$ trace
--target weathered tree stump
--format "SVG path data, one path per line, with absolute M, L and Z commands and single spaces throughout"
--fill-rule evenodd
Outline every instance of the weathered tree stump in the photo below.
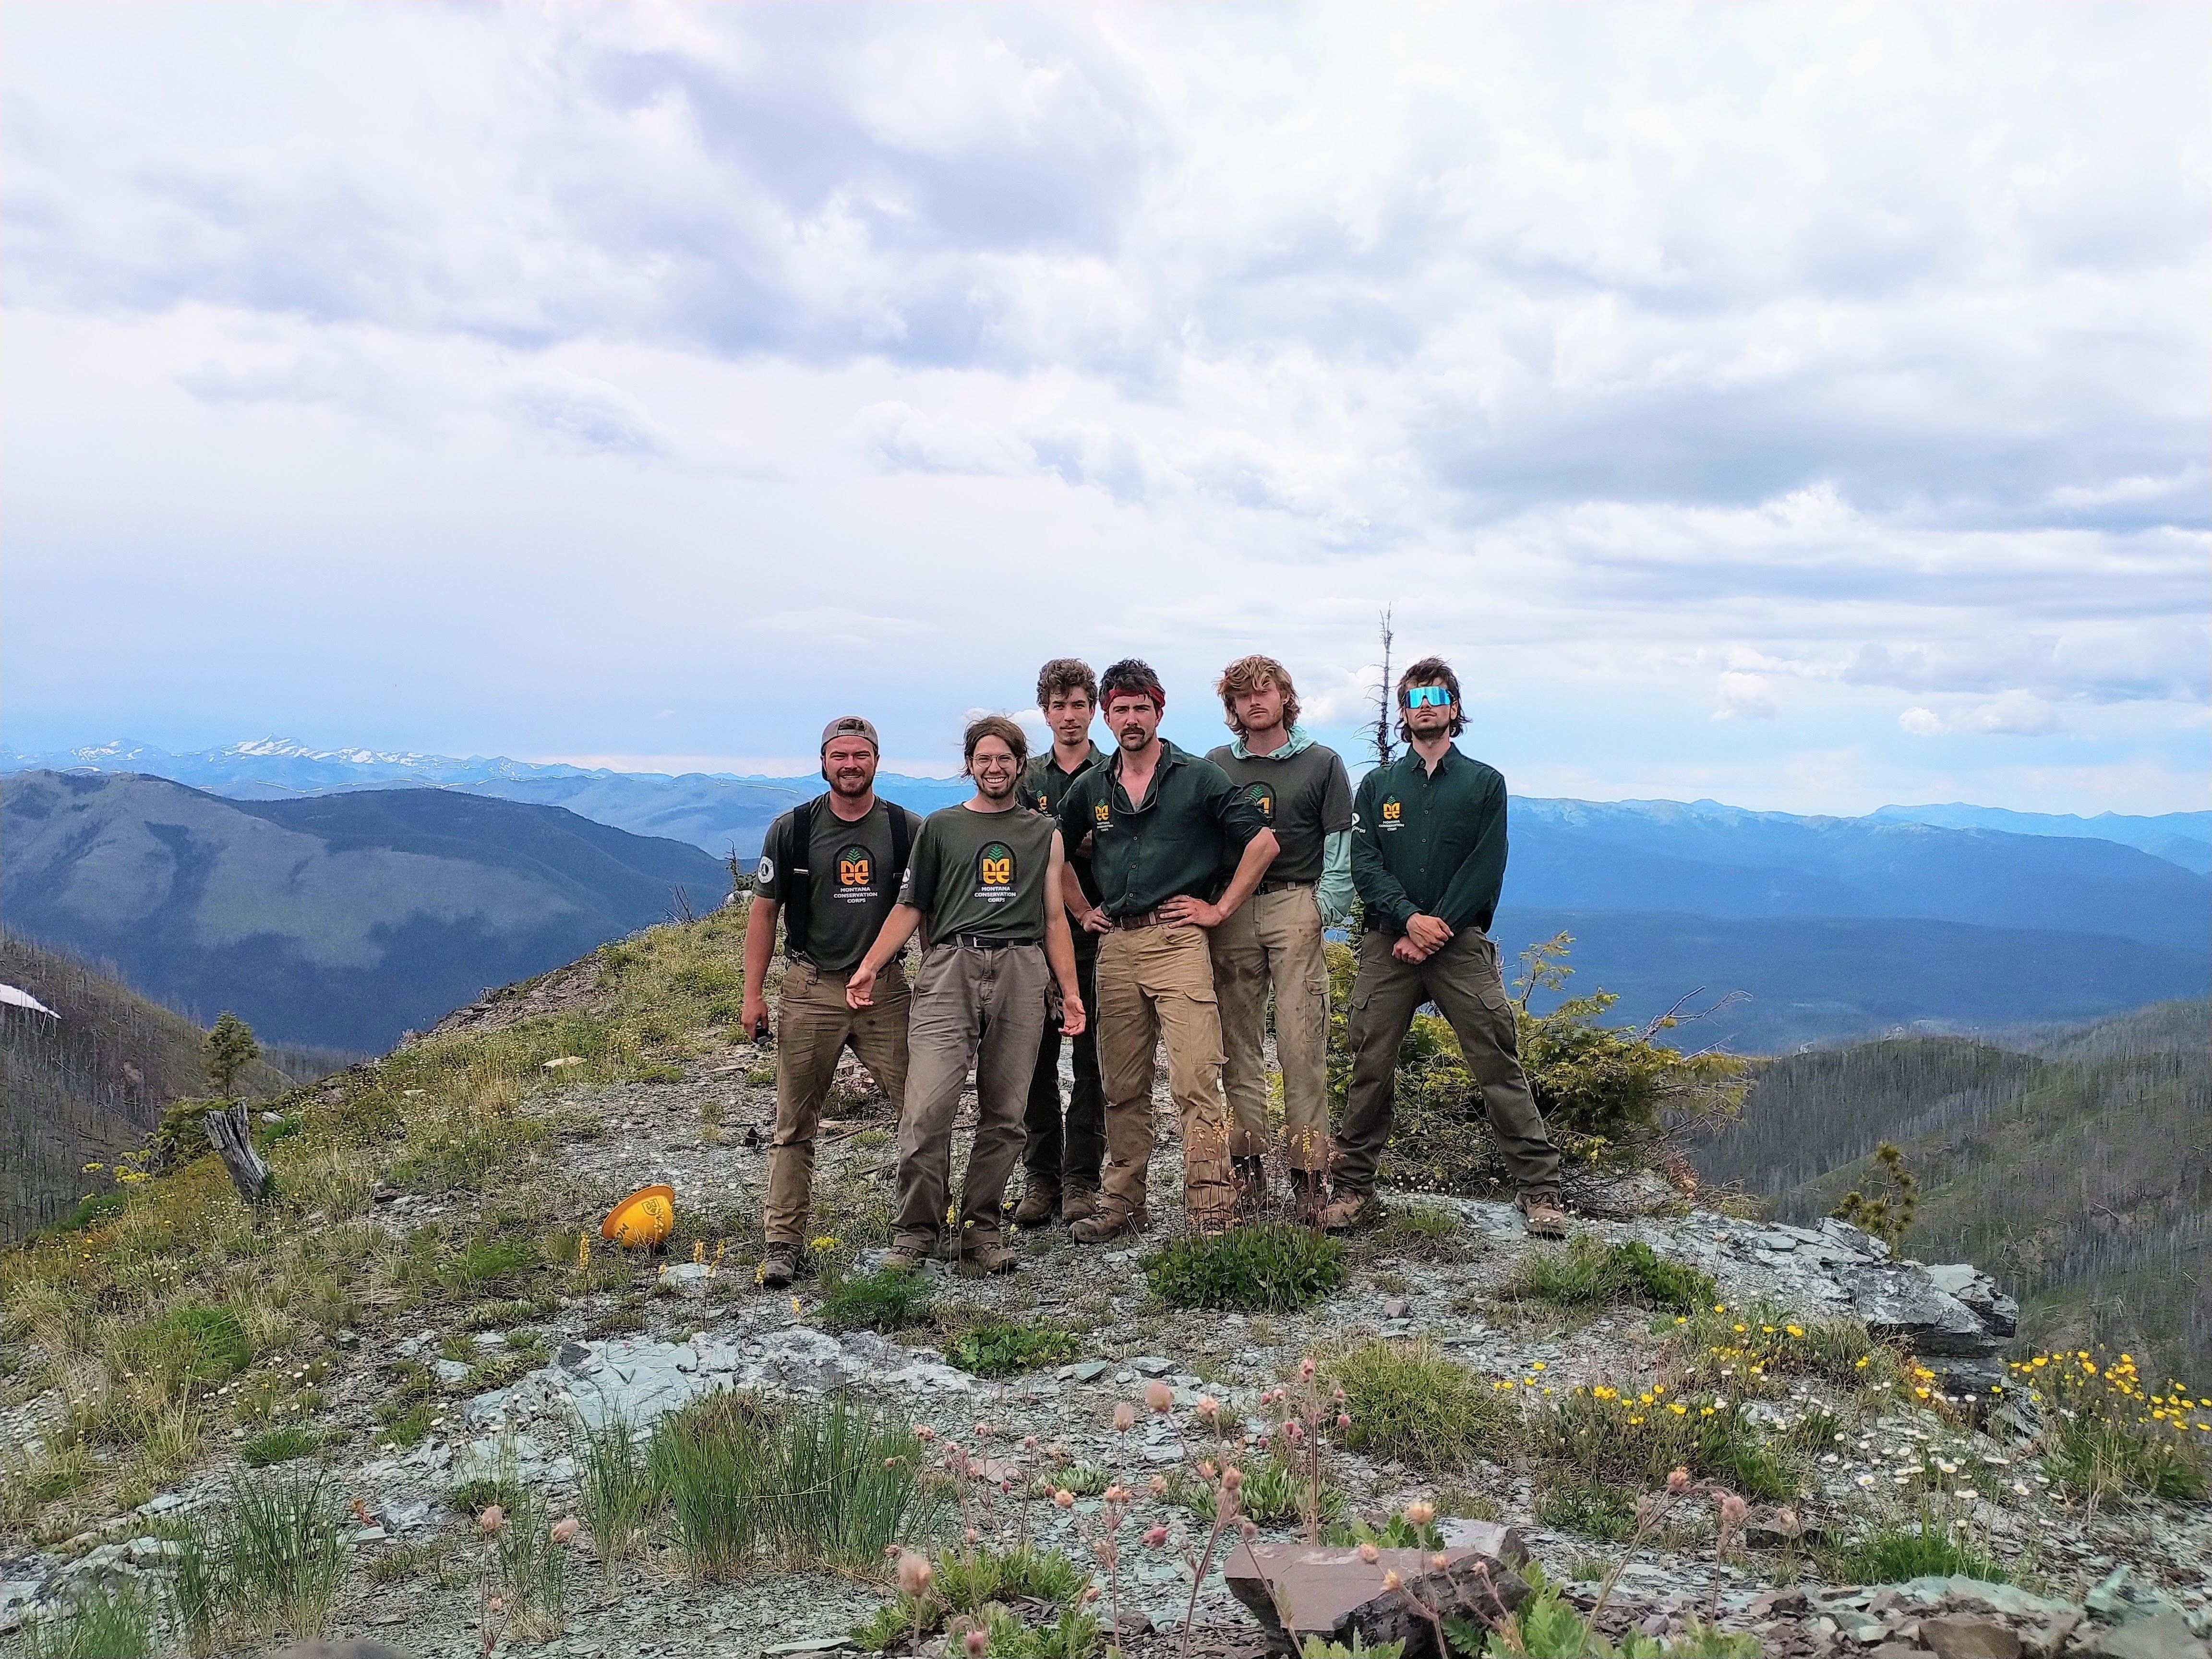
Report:
M 251 1143 L 249 1111 L 243 1102 L 234 1102 L 223 1110 L 209 1112 L 204 1121 L 205 1131 L 242 1199 L 250 1206 L 259 1206 L 268 1195 L 272 1172 Z

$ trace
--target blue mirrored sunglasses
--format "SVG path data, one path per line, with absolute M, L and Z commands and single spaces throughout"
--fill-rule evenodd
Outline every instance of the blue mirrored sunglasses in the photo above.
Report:
M 1452 698 L 1448 688 L 1439 685 L 1424 685 L 1410 688 L 1404 696 L 1407 708 L 1445 707 L 1451 703 Z

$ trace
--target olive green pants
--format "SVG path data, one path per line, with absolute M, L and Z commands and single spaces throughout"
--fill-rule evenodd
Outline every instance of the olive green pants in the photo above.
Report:
M 977 1090 L 978 1119 L 966 1166 L 956 1238 L 961 1255 L 1001 1243 L 1000 1208 L 1006 1182 L 1024 1147 L 1024 1111 L 1048 1014 L 1047 996 L 1052 976 L 1042 946 L 1022 945 L 988 950 L 951 943 L 933 947 L 922 957 L 909 1001 L 908 1048 L 911 1067 L 899 1132 L 895 1245 L 927 1255 L 939 1249 L 947 1216 L 953 1119 L 972 1070 Z
M 877 976 L 871 1008 L 853 1010 L 845 1003 L 846 972 L 826 973 L 804 963 L 791 963 L 783 980 L 777 1013 L 777 1113 L 763 1218 L 765 1236 L 770 1243 L 804 1243 L 811 1210 L 811 1183 L 820 1110 L 848 1040 L 896 1109 L 902 1109 L 908 1070 L 908 994 L 901 963 L 895 959 Z
M 1231 1150 L 1233 1157 L 1262 1156 L 1273 1147 L 1264 1043 L 1270 990 L 1273 993 L 1278 1060 L 1283 1079 L 1286 1159 L 1291 1169 L 1304 1171 L 1325 1170 L 1329 1160 L 1327 1085 L 1328 982 L 1321 920 L 1313 889 L 1309 884 L 1254 896 L 1209 934 L 1224 1048 L 1224 1083 L 1232 1120 Z
M 1497 947 L 1486 935 L 1464 929 L 1425 962 L 1409 964 L 1394 956 L 1392 936 L 1370 930 L 1361 939 L 1359 965 L 1347 1015 L 1353 1067 L 1331 1182 L 1339 1192 L 1368 1192 L 1374 1187 L 1378 1160 L 1389 1138 L 1397 1057 L 1414 1013 L 1424 1001 L 1434 1001 L 1458 1039 L 1465 1064 L 1480 1089 L 1486 1115 L 1509 1174 L 1522 1191 L 1557 1189 L 1560 1164 L 1518 1058 L 1515 1012 L 1504 988 Z
M 1165 1042 L 1170 1092 L 1178 1111 L 1183 1152 L 1186 1218 L 1191 1226 L 1209 1231 L 1226 1226 L 1233 1217 L 1234 1194 L 1229 1174 L 1227 1112 L 1221 1091 L 1221 1032 L 1206 932 L 1192 925 L 1170 925 L 1107 933 L 1101 940 L 1097 972 L 1100 1063 L 1106 1102 L 1107 1157 L 1102 1188 L 1105 1216 L 1120 1220 L 1145 1211 L 1153 1132 L 1152 1087 L 1156 1046 Z

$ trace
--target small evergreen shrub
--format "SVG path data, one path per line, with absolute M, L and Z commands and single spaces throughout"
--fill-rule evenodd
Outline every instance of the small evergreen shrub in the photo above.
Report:
M 1279 1222 L 1246 1225 L 1212 1237 L 1192 1235 L 1175 1239 L 1147 1259 L 1143 1267 L 1152 1291 L 1171 1307 L 1254 1312 L 1290 1312 L 1307 1306 L 1340 1288 L 1346 1277 L 1343 1247 L 1339 1241 L 1304 1227 Z
M 1345 1391 L 1344 1408 L 1352 1423 L 1340 1435 L 1345 1445 L 1378 1461 L 1395 1459 L 1420 1470 L 1457 1471 L 1481 1459 L 1499 1457 L 1513 1435 L 1513 1413 L 1510 1403 L 1486 1382 L 1422 1339 L 1413 1341 L 1371 1340 L 1356 1346 L 1328 1365 L 1330 1379 Z

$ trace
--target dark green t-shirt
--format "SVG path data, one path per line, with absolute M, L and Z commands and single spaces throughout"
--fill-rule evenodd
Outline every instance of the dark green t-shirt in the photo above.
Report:
M 1340 757 L 1328 746 L 1310 742 L 1296 754 L 1237 757 L 1232 745 L 1220 745 L 1206 757 L 1246 791 L 1279 842 L 1279 852 L 1267 871 L 1267 881 L 1318 882 L 1324 868 L 1324 836 L 1352 829 L 1353 803 L 1348 776 Z
M 879 799 L 867 817 L 852 823 L 838 817 L 823 798 L 811 809 L 815 826 L 809 848 L 795 849 L 796 822 L 804 807 L 776 818 L 765 838 L 755 882 L 755 895 L 788 907 L 795 881 L 808 882 L 805 949 L 790 951 L 825 972 L 844 972 L 856 966 L 873 942 L 896 898 L 891 814 L 898 813 L 907 821 L 910 848 L 922 824 L 918 814 Z
M 974 811 L 963 805 L 940 809 L 925 820 L 911 854 L 898 902 L 922 910 L 932 943 L 961 936 L 1042 943 L 1045 926 L 1045 896 L 1052 840 L 1057 828 L 1054 820 L 1024 806 L 996 813 Z

